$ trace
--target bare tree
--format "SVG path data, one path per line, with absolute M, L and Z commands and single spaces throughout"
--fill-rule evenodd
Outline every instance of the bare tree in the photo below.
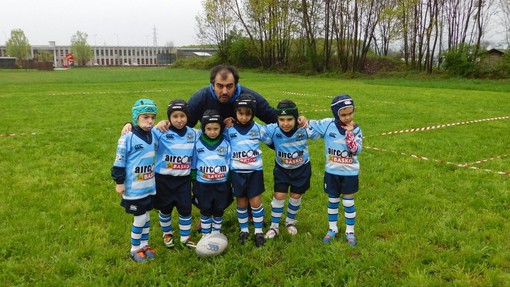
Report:
M 510 47 L 510 0 L 500 0 L 499 3 L 500 13 L 498 14 L 500 17 L 502 23 L 505 28 L 505 36 L 504 38 L 506 42 L 507 47 Z
M 257 1 L 251 0 L 244 2 L 245 6 L 238 0 L 234 0 L 234 9 L 237 20 L 242 24 L 244 31 L 250 39 L 258 55 L 259 60 L 264 67 L 270 67 L 287 64 L 289 53 L 291 40 L 291 36 L 296 27 L 293 12 L 293 8 L 297 0 L 261 0 Z
M 204 8 L 203 12 L 196 16 L 196 19 L 198 30 L 197 36 L 202 44 L 212 44 L 218 46 L 218 53 L 222 61 L 226 61 L 228 57 L 228 46 L 229 48 L 228 38 L 231 31 L 235 30 L 236 26 L 236 23 L 232 8 L 232 1 L 228 0 L 206 0 L 202 2 L 203 8 Z

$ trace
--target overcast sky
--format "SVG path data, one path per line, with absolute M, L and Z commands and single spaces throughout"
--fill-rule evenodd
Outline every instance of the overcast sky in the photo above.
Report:
M 70 45 L 71 37 L 80 31 L 88 34 L 88 44 L 95 45 L 152 46 L 154 41 L 154 27 L 156 31 L 156 37 L 158 46 L 166 46 L 168 42 L 176 46 L 181 46 L 199 44 L 196 34 L 196 15 L 202 11 L 202 0 L 16 0 L 10 1 L 4 0 L 0 6 L 1 11 L 0 20 L 0 45 L 5 45 L 12 29 L 22 29 L 27 37 L 31 45 L 48 45 L 48 41 L 56 41 L 56 45 Z M 488 29 L 485 40 L 491 41 L 493 46 L 504 38 L 504 30 L 499 20 L 496 16 L 492 22 L 492 27 Z
M 22 29 L 31 45 L 48 45 L 48 41 L 56 41 L 56 45 L 70 45 L 71 38 L 78 30 L 88 34 L 88 44 L 93 45 L 107 45 L 152 46 L 154 41 L 154 27 L 156 28 L 157 38 L 157 45 L 164 46 L 170 41 L 175 46 L 198 44 L 195 29 L 196 23 L 195 16 L 201 12 L 201 0 L 40 0 L 19 0 L 9 1 L 5 0 L 0 6 L 1 13 L 0 20 L 0 44 L 5 45 L 12 29 Z

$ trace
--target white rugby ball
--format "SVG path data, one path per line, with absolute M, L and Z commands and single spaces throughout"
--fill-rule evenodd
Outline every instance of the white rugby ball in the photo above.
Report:
M 205 236 L 200 239 L 196 246 L 196 253 L 200 256 L 204 257 L 215 256 L 219 255 L 223 253 L 227 247 L 228 243 L 227 237 L 221 233 L 212 233 L 206 236 Z

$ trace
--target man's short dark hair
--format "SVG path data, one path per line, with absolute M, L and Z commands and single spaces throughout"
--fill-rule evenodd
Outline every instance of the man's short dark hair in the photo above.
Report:
M 210 83 L 213 84 L 216 77 L 219 73 L 222 77 L 223 78 L 227 78 L 228 74 L 232 74 L 234 78 L 236 86 L 238 83 L 239 79 L 239 75 L 237 70 L 234 66 L 228 65 L 217 65 L 211 69 L 210 78 Z

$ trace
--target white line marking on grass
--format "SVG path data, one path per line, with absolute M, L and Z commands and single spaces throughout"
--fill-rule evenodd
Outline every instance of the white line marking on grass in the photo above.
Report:
M 408 157 L 429 161 L 435 162 L 440 164 L 451 165 L 458 167 L 487 172 L 492 173 L 494 173 L 505 176 L 510 176 L 510 172 L 498 171 L 496 171 L 488 169 L 479 168 L 467 163 L 456 163 L 448 161 L 442 160 L 433 159 L 423 156 L 413 154 L 409 154 L 402 152 L 393 151 L 381 148 L 372 147 L 368 146 L 364 146 L 363 148 L 366 149 L 379 151 L 392 153 L 402 155 Z M 504 157 L 509 156 L 507 153 L 506 155 L 498 156 L 500 157 Z M 494 159 L 498 158 L 499 157 L 495 157 Z
M 498 117 L 482 119 L 477 120 L 465 121 L 454 123 L 443 124 L 432 126 L 417 128 L 408 129 L 396 131 L 386 132 L 380 133 L 380 134 L 364 136 L 364 138 L 378 136 L 406 133 L 414 132 L 425 131 L 442 128 L 446 127 L 450 127 L 469 124 L 485 122 L 489 121 L 506 120 L 510 119 L 510 116 L 501 116 L 503 117 Z
M 294 92 L 286 91 L 282 91 L 282 93 L 286 94 L 302 96 L 310 96 L 319 97 L 330 98 L 331 96 L 322 95 L 314 94 L 304 93 Z
M 12 133 L 0 134 L 0 137 L 5 137 L 3 136 L 7 137 L 22 136 L 33 135 L 37 135 L 37 133 L 33 132 L 31 133 L 26 133 L 18 134 Z
M 136 93 L 145 93 L 164 92 L 169 92 L 169 90 L 139 90 L 137 91 L 104 91 L 84 92 L 78 92 L 58 93 L 51 93 L 50 95 L 54 96 L 69 95 L 84 95 L 103 94 L 117 94 Z

